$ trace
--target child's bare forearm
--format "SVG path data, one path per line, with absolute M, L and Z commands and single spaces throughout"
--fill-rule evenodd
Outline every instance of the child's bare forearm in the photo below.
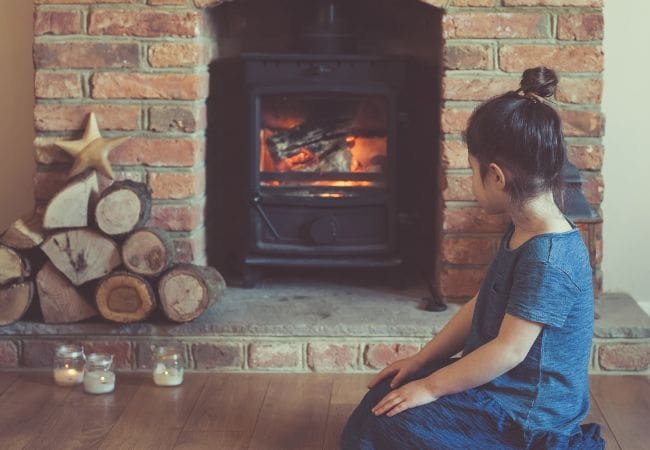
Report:
M 470 331 L 476 298 L 476 296 L 462 306 L 458 312 L 436 336 L 422 348 L 417 357 L 424 362 L 427 362 L 450 357 L 462 350 Z

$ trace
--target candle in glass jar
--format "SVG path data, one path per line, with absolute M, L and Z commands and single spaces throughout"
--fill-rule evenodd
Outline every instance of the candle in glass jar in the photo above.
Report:
M 55 368 L 53 372 L 55 383 L 60 386 L 71 386 L 79 384 L 83 382 L 84 374 L 83 370 L 79 370 L 72 368 Z
M 97 372 L 86 372 L 83 380 L 85 393 L 100 394 L 109 393 L 113 391 L 115 386 L 115 374 L 112 372 L 95 371 Z
M 156 366 L 153 372 L 153 380 L 156 385 L 161 386 L 177 386 L 183 383 L 183 368 L 172 367 L 168 367 L 164 364 L 160 363 L 156 365 Z

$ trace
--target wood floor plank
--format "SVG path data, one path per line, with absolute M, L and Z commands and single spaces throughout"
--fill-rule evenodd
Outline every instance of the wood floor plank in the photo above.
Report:
M 646 450 L 650 441 L 650 428 L 647 423 L 650 415 L 650 381 L 648 377 L 638 376 L 593 376 L 591 380 L 591 391 L 602 413 L 621 448 L 625 450 Z
M 323 446 L 333 380 L 333 376 L 321 374 L 285 374 L 272 377 L 249 448 L 253 450 L 269 449 L 298 450 L 320 450 Z
M 333 381 L 331 404 L 335 405 L 340 404 L 358 404 L 361 400 L 368 390 L 367 385 L 369 381 L 373 378 L 374 374 L 345 374 L 343 375 L 337 375 Z
M 127 407 L 101 444 L 100 449 L 150 449 L 155 450 L 171 448 L 185 424 L 209 376 L 205 374 L 186 374 L 183 385 L 175 387 L 158 387 L 149 379 L 140 386 Z
M 588 415 L 582 423 L 590 423 L 594 422 L 599 424 L 601 427 L 601 437 L 605 440 L 607 449 L 610 450 L 622 450 L 621 449 L 599 407 L 597 402 L 591 394 L 591 402 L 590 400 L 591 407 Z
M 56 386 L 52 380 L 51 374 L 21 374 L 3 394 L 0 398 L 0 412 L 0 449 L 21 449 L 33 438 L 35 430 L 41 429 L 51 416 L 57 413 L 60 405 L 74 388 L 64 388 Z
M 211 449 L 220 448 L 234 450 L 247 448 L 270 381 L 268 376 L 259 374 L 214 374 L 209 379 L 202 393 L 185 426 L 179 435 L 174 448 L 179 449 Z
M 6 391 L 18 378 L 18 374 L 14 373 L 5 372 L 0 372 L 0 395 Z
M 31 450 L 38 449 L 47 450 L 66 449 L 64 450 L 97 448 L 117 421 L 140 386 L 143 382 L 143 375 L 118 375 L 117 388 L 113 393 L 104 395 L 94 395 L 85 393 L 82 386 L 75 387 L 62 403 L 59 408 L 27 444 L 25 448 Z
M 342 430 L 351 414 L 356 407 L 357 403 L 353 404 L 331 404 L 328 415 L 327 424 L 323 449 L 326 450 L 338 450 L 340 447 L 339 443 Z

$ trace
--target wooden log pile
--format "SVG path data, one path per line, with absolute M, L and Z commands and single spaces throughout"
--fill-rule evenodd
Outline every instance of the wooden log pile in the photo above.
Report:
M 37 297 L 44 323 L 73 323 L 100 315 L 111 322 L 126 323 L 146 320 L 158 306 L 168 319 L 175 322 L 186 322 L 196 319 L 212 304 L 222 298 L 225 288 L 224 278 L 213 268 L 176 263 L 171 239 L 161 230 L 144 226 L 151 214 L 151 194 L 146 184 L 129 181 L 117 181 L 99 193 L 96 171 L 90 170 L 72 178 L 50 201 L 42 214 L 16 220 L 0 237 L 0 326 L 13 323 L 25 315 L 33 300 Z

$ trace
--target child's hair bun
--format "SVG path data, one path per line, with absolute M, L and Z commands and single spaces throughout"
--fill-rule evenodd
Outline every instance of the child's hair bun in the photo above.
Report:
M 551 69 L 542 66 L 524 70 L 520 84 L 520 91 L 525 95 L 530 94 L 545 98 L 552 97 L 555 93 L 556 88 L 558 83 L 558 79 L 555 72 Z

